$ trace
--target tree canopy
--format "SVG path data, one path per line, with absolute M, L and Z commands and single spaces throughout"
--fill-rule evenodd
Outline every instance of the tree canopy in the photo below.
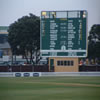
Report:
M 8 33 L 9 33 L 8 36 L 8 41 L 11 47 L 11 48 L 13 55 L 17 55 L 15 54 L 20 55 L 20 54 L 22 55 L 26 58 L 28 58 L 29 57 L 26 57 L 30 55 L 30 62 L 34 61 L 32 60 L 34 52 L 37 52 L 39 50 L 40 46 L 40 21 L 39 17 L 36 16 L 32 14 L 29 14 L 29 16 L 24 16 L 13 23 L 9 26 Z M 28 61 L 28 59 L 27 59 L 27 63 Z
M 100 25 L 94 25 L 91 27 L 91 31 L 90 29 L 88 40 L 89 40 L 88 45 L 88 57 L 93 58 L 100 58 Z

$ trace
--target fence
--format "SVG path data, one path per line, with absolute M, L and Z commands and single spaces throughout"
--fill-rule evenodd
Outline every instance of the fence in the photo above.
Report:
M 47 65 L 36 65 L 34 66 L 30 65 L 24 66 L 20 65 L 22 66 L 0 66 L 0 72 L 49 72 L 49 66 Z M 83 65 L 81 66 L 79 66 L 79 72 L 100 72 L 100 65 L 86 65 L 88 66 Z
M 59 77 L 64 76 L 100 76 L 100 72 L 1 72 L 0 75 L 0 77 L 56 77 L 54 76 L 58 77 L 59 75 Z
M 99 73 L 100 69 L 100 65 L 81 65 L 83 66 L 79 66 L 79 71 L 82 72 L 92 72 L 90 71 L 94 72 L 98 71 Z
M 17 65 L 15 66 L 0 66 L 0 72 L 48 72 L 49 70 L 49 69 L 48 65 L 34 65 L 36 66 L 29 65 L 21 66 L 23 65 L 19 66 Z

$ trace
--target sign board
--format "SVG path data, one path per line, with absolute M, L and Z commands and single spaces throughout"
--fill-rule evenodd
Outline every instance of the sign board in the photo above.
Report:
M 40 31 L 41 29 L 40 40 L 40 48 L 41 56 L 54 57 L 86 57 L 87 55 L 87 23 L 87 11 L 42 11 L 41 14 L 41 26 Z

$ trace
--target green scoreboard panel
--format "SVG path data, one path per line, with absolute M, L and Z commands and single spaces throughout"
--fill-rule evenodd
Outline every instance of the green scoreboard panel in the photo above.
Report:
M 41 29 L 40 40 L 40 48 L 41 56 L 54 57 L 86 57 L 87 55 L 87 12 L 85 11 L 42 11 L 41 14 L 41 26 L 40 31 Z

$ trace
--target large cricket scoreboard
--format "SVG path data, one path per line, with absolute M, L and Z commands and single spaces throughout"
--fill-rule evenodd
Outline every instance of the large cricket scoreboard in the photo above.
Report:
M 40 48 L 41 56 L 54 57 L 86 57 L 87 55 L 87 11 L 42 11 L 41 14 L 41 18 L 40 25 L 41 23 L 40 32 Z

